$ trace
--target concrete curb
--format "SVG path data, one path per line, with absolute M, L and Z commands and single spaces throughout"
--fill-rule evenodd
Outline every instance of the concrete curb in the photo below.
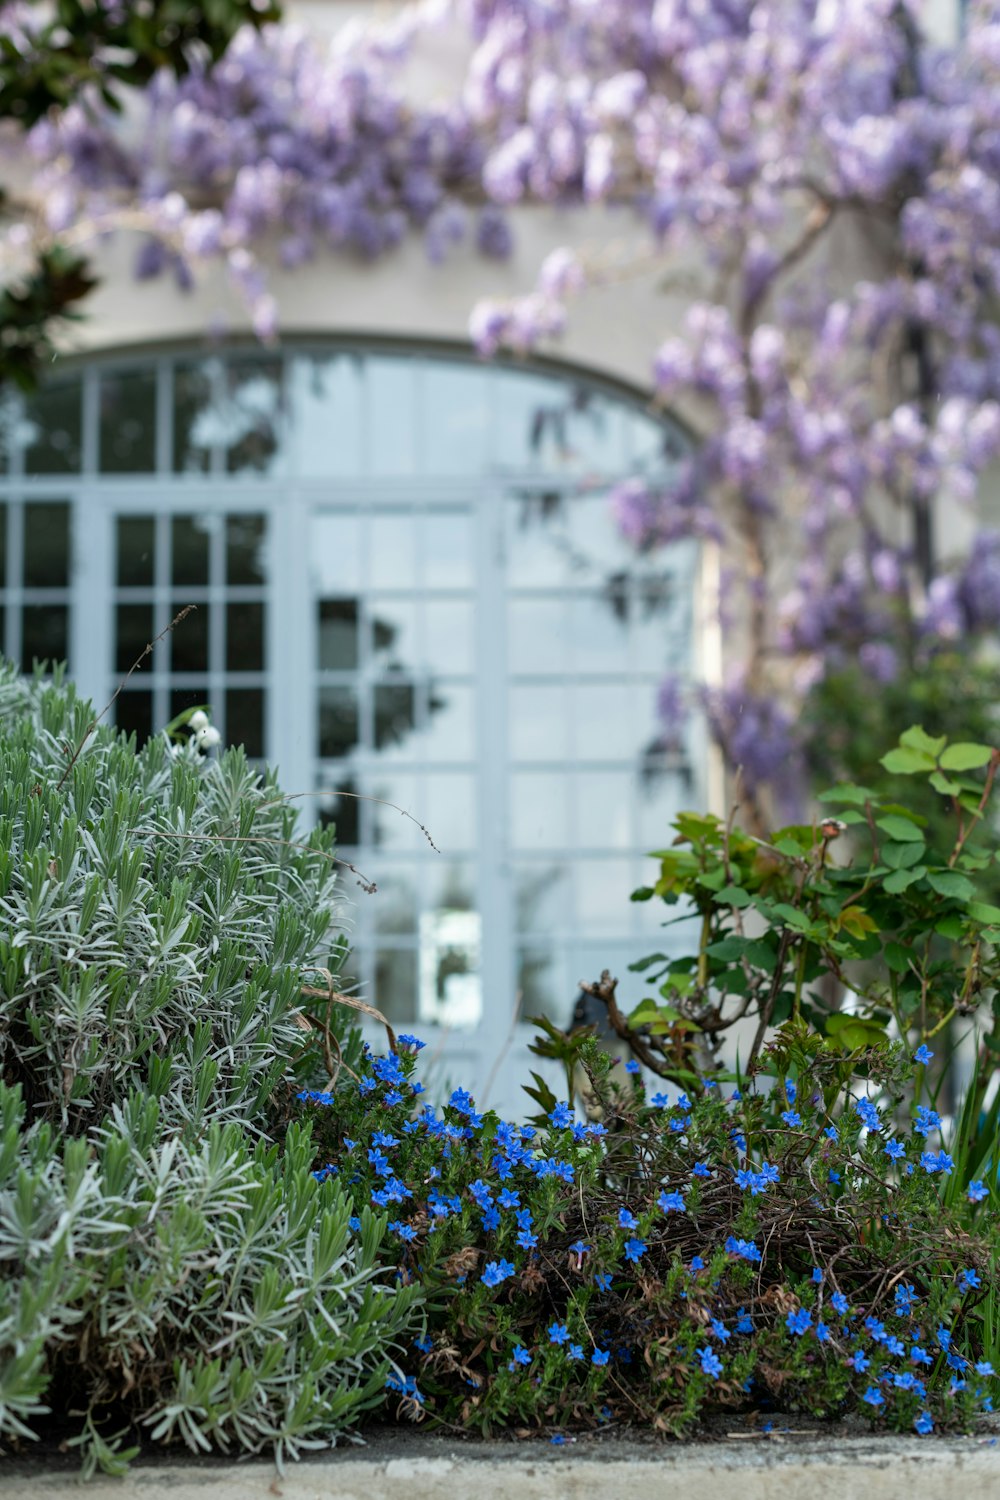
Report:
M 582 1442 L 576 1445 L 451 1443 L 439 1438 L 407 1443 L 394 1456 L 388 1444 L 349 1448 L 289 1466 L 281 1477 L 270 1462 L 235 1463 L 173 1459 L 135 1466 L 124 1481 L 99 1478 L 78 1493 L 87 1500 L 253 1500 L 493 1500 L 618 1500 L 661 1500 L 673 1494 L 700 1495 L 709 1500 L 943 1500 L 955 1491 L 964 1500 L 997 1500 L 1000 1495 L 1000 1440 L 991 1437 L 917 1440 L 904 1437 L 790 1440 L 749 1436 L 745 1440 L 688 1445 Z M 74 1487 L 74 1473 L 62 1465 L 54 1469 L 37 1460 L 0 1469 L 0 1497 L 55 1497 Z

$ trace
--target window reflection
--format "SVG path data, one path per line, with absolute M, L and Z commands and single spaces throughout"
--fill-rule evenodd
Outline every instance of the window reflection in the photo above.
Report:
M 29 474 L 78 472 L 81 465 L 82 443 L 82 385 L 78 378 L 49 381 L 25 401 L 25 418 L 20 435 L 24 446 L 25 471 Z
M 99 379 L 99 470 L 104 473 L 152 473 L 156 467 L 156 402 L 157 380 L 155 370 L 135 369 L 127 371 L 101 372 Z
M 225 451 L 225 467 L 229 473 L 253 472 L 272 475 L 285 471 L 285 408 L 282 365 L 279 359 L 238 361 L 226 366 L 220 415 L 221 438 Z
M 318 752 L 321 758 L 334 759 L 340 758 L 350 753 L 359 741 L 359 719 L 357 694 L 355 688 L 344 686 L 327 686 L 319 688 L 319 735 Z
M 447 1027 L 469 1027 L 477 1024 L 482 1015 L 482 990 L 479 963 L 481 922 L 479 913 L 473 911 L 440 910 L 424 913 L 420 920 L 420 965 L 419 1020 Z
M 318 604 L 319 623 L 318 642 L 318 663 L 321 670 L 351 670 L 358 666 L 358 603 L 356 599 L 340 598 L 336 599 L 319 599 Z

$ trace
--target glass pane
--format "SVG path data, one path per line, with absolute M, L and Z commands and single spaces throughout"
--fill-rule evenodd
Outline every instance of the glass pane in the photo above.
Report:
M 203 586 L 209 582 L 209 550 L 212 521 L 209 517 L 187 516 L 175 516 L 172 520 L 171 530 L 172 540 L 172 582 L 176 585 Z
M 473 604 L 449 600 L 428 600 L 424 607 L 425 635 L 425 667 L 447 674 L 471 673 L 474 669 L 475 641 Z
M 285 407 L 282 389 L 282 367 L 279 359 L 241 360 L 225 368 L 222 419 L 227 472 L 234 473 L 246 471 L 274 475 L 286 471 Z
M 559 983 L 559 965 L 555 951 L 543 945 L 521 948 L 518 958 L 517 987 L 520 1017 L 529 1017 L 541 1014 L 550 1014 L 557 1024 L 566 1024 L 562 1014 L 569 1009 L 566 999 L 566 986 Z
M 417 538 L 416 519 L 410 511 L 381 511 L 370 517 L 369 550 L 369 582 L 371 588 L 415 588 L 417 584 Z
M 474 533 L 471 516 L 464 512 L 430 513 L 423 520 L 424 542 L 424 583 L 427 588 L 467 589 L 474 587 Z
M 319 783 L 324 795 L 317 801 L 321 826 L 334 825 L 338 847 L 356 846 L 360 841 L 360 803 L 358 799 L 359 785 L 348 775 L 333 785 Z
M 416 1020 L 417 954 L 411 949 L 383 949 L 376 955 L 374 983 L 373 1004 L 396 1026 L 409 1024 Z
M 409 601 L 380 598 L 370 600 L 368 610 L 371 630 L 370 648 L 375 665 L 382 671 L 411 670 L 417 657 L 416 634 L 417 606 Z
M 570 885 L 570 873 L 567 866 L 561 863 L 543 862 L 519 865 L 515 869 L 515 918 L 517 930 L 523 932 L 554 932 L 567 926 L 571 920 Z
M 452 683 L 431 682 L 428 687 L 427 722 L 420 735 L 420 752 L 427 760 L 448 763 L 470 759 L 475 755 L 474 711 L 474 689 Z
M 633 778 L 628 771 L 616 772 L 578 772 L 573 776 L 575 805 L 575 845 L 581 848 L 626 849 L 633 845 L 631 818 L 631 794 Z
M 374 745 L 377 750 L 401 750 L 413 754 L 413 737 L 416 721 L 415 689 L 412 684 L 402 683 L 377 684 L 374 689 Z
M 336 759 L 345 756 L 357 746 L 359 735 L 359 722 L 357 692 L 353 687 L 321 687 L 318 694 L 319 712 L 319 742 L 318 753 L 323 758 Z
M 172 719 L 184 711 L 189 709 L 206 706 L 206 687 L 172 688 L 170 695 L 170 705 L 168 718 Z
M 115 721 L 117 728 L 127 734 L 135 733 L 139 747 L 153 735 L 153 707 L 152 692 L 148 690 L 126 690 L 116 699 L 115 710 Z
M 511 835 L 513 846 L 520 849 L 535 849 L 548 848 L 560 850 L 568 846 L 569 839 L 568 803 L 566 779 L 563 774 L 544 772 L 515 772 L 511 777 Z
M 563 382 L 512 371 L 496 371 L 493 387 L 494 413 L 494 464 L 502 472 L 518 469 L 551 467 L 556 470 L 567 467 L 568 454 L 565 439 L 566 390 Z
M 361 385 L 362 358 L 356 355 L 344 354 L 332 356 L 295 356 L 289 368 L 290 408 L 299 472 L 310 477 L 358 475 L 363 470 L 362 443 L 364 430 Z
M 26 399 L 24 436 L 25 450 L 25 469 L 28 474 L 77 472 L 80 468 L 82 444 L 82 387 L 79 379 L 49 381 L 40 391 Z
M 267 517 L 260 514 L 237 514 L 227 516 L 226 521 L 227 582 L 231 585 L 255 585 L 265 583 L 267 579 Z
M 173 464 L 175 472 L 190 473 L 204 473 L 210 470 L 212 445 L 221 439 L 220 423 L 215 408 L 211 366 L 207 360 L 191 363 L 180 363 L 175 366 L 173 385 Z
M 369 437 L 369 470 L 376 475 L 413 475 L 417 469 L 416 362 L 413 358 L 370 356 L 366 362 L 367 410 Z
M 390 873 L 381 872 L 377 878 L 377 892 L 371 900 L 376 932 L 383 934 L 409 934 L 415 932 L 417 924 L 418 886 L 415 874 L 404 870 Z
M 570 602 L 570 618 L 576 668 L 582 674 L 601 672 L 621 672 L 627 670 L 629 662 L 628 619 L 629 602 L 627 592 L 618 587 L 615 580 L 609 580 L 605 592 L 577 595 Z
M 231 689 L 226 692 L 226 740 L 229 745 L 243 745 L 249 758 L 260 758 L 264 756 L 264 689 Z
M 311 519 L 308 563 L 313 589 L 319 595 L 355 594 L 361 585 L 361 522 L 356 513 L 346 512 L 318 514 Z
M 420 923 L 420 980 L 419 1021 L 450 1027 L 468 1027 L 478 1024 L 482 1013 L 482 987 L 479 973 L 480 917 L 475 911 L 423 913 Z
M 617 683 L 584 683 L 573 686 L 574 744 L 577 760 L 635 760 L 642 749 L 636 723 L 636 701 L 644 692 L 643 687 Z
M 237 602 L 228 604 L 226 608 L 226 667 L 228 672 L 259 671 L 265 668 L 265 605 L 261 602 Z
M 442 775 L 429 774 L 425 777 L 423 797 L 424 809 L 423 821 L 438 848 L 445 854 L 455 851 L 475 848 L 477 834 L 476 783 L 472 774 L 449 772 Z
M 569 584 L 572 574 L 572 551 L 567 529 L 569 499 L 559 488 L 520 490 L 507 501 L 504 508 L 505 548 L 509 581 L 513 586 L 554 587 Z
M 568 689 L 562 686 L 547 684 L 513 684 L 508 688 L 510 755 L 517 760 L 563 760 L 568 756 L 570 723 Z
M 154 637 L 154 618 L 152 604 L 118 604 L 116 613 L 115 666 L 119 673 L 127 673 Z M 177 629 L 183 629 L 185 621 Z
M 154 579 L 154 548 L 155 524 L 152 516 L 131 516 L 117 518 L 117 583 L 123 587 L 135 587 L 152 586 Z
M 627 859 L 599 858 L 574 861 L 574 870 L 576 893 L 576 924 L 578 929 L 594 929 L 611 934 L 629 930 L 631 923 L 631 892 L 634 888 L 632 866 Z
M 366 788 L 376 800 L 368 804 L 373 830 L 372 843 L 388 849 L 424 852 L 429 846 L 418 824 L 426 824 L 424 800 L 419 791 L 418 779 L 414 774 L 402 773 L 385 774 L 381 772 L 372 779 L 370 787 Z
M 356 599 L 323 599 L 318 601 L 318 665 L 321 670 L 351 670 L 358 666 L 358 603 Z
M 27 503 L 24 508 L 24 559 L 23 580 L 26 588 L 68 587 L 70 568 L 70 508 L 67 502 L 53 503 Z
M 690 805 L 693 792 L 690 774 L 669 767 L 657 766 L 656 761 L 651 758 L 647 773 L 635 777 L 640 838 L 643 845 L 649 847 L 664 847 L 673 836 L 670 827 L 672 820 L 686 807 Z
M 492 371 L 470 363 L 452 363 L 428 358 L 422 369 L 423 420 L 422 424 L 423 468 L 429 474 L 480 476 L 487 467 L 490 435 L 489 385 Z
M 56 662 L 66 660 L 68 652 L 68 605 L 24 605 L 22 612 L 22 671 L 30 672 L 34 658 Z
M 547 600 L 513 599 L 509 603 L 508 627 L 509 670 L 513 673 L 530 674 L 564 672 L 568 667 L 569 649 L 567 601 Z
M 427 866 L 421 868 L 420 879 L 426 908 L 436 910 L 474 910 L 476 906 L 476 891 L 475 868 L 471 863 L 448 858 L 443 851 L 442 856 L 433 858 Z
M 0 502 L 0 590 L 5 589 L 7 585 L 7 524 L 8 508 L 5 503 Z
M 684 625 L 678 592 L 677 579 L 671 572 L 661 571 L 637 580 L 633 622 L 634 656 L 636 666 L 641 669 L 662 673 L 678 649 L 678 631 Z
M 211 608 L 207 603 L 201 603 L 179 623 L 169 636 L 171 644 L 171 667 L 174 672 L 207 672 L 209 668 L 209 624 Z M 171 619 L 184 606 L 185 600 L 177 598 L 171 601 Z
M 19 406 L 17 402 L 9 390 L 0 392 L 0 472 L 8 472 L 12 455 L 17 441 Z
M 646 472 L 659 471 L 673 467 L 690 448 L 690 444 L 679 429 L 668 423 L 663 424 L 640 412 L 626 412 L 625 419 L 627 459 L 630 467 Z
M 155 371 L 137 369 L 128 371 L 101 373 L 99 383 L 99 469 L 105 473 L 150 473 L 156 469 L 156 393 L 157 381 Z

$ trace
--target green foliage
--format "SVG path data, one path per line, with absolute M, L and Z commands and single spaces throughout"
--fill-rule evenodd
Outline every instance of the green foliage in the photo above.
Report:
M 212 1123 L 193 1141 L 164 1133 L 159 1101 L 136 1094 L 116 1106 L 92 1140 L 61 1138 L 47 1123 L 25 1127 L 20 1091 L 0 1084 L 0 1439 L 32 1439 L 44 1433 L 46 1413 L 69 1413 L 79 1430 L 67 1440 L 81 1451 L 84 1472 L 120 1473 L 139 1449 L 130 1439 L 185 1443 L 191 1451 L 273 1449 L 279 1459 L 328 1444 L 379 1399 L 393 1364 L 390 1356 L 415 1319 L 415 1291 L 392 1287 L 378 1271 L 385 1219 L 366 1212 L 359 1235 L 349 1229 L 350 1205 L 332 1181 L 318 1183 L 309 1171 L 313 1153 L 308 1127 L 289 1130 L 282 1155 L 235 1124 Z
M 31 1121 L 48 1120 L 70 1134 L 86 1132 L 135 1089 L 146 1088 L 160 1103 L 162 1124 L 199 1130 L 209 1121 L 240 1120 L 256 1130 L 268 1130 L 285 1107 L 295 1082 L 315 1060 L 305 1053 L 300 988 L 307 970 L 328 964 L 338 912 L 330 835 L 316 830 L 301 844 L 295 840 L 294 815 L 269 775 L 262 779 L 237 749 L 214 761 L 201 758 L 193 744 L 174 749 L 161 737 L 141 749 L 105 726 L 86 737 L 92 710 L 61 683 L 25 682 L 5 665 L 0 671 L 0 1060 L 6 1082 L 21 1084 Z
M 85 0 L 56 0 L 52 6 L 38 4 L 39 23 L 19 31 L 8 27 L 0 39 L 0 113 L 30 128 L 53 107 L 67 107 L 86 91 L 94 89 L 111 109 L 120 110 L 122 88 L 144 86 L 161 68 L 180 76 L 188 72 L 194 59 L 218 61 L 240 26 L 257 27 L 280 18 L 280 6 L 264 0 L 152 0 L 144 4 L 96 5 Z
M 372 1203 L 398 1206 L 383 1248 L 402 1281 L 420 1284 L 427 1297 L 427 1326 L 396 1389 L 400 1412 L 493 1433 L 514 1428 L 584 1430 L 613 1419 L 683 1436 L 712 1411 L 767 1407 L 828 1417 L 855 1411 L 891 1428 L 968 1427 L 997 1391 L 987 1355 L 990 1241 L 968 1227 L 937 1186 L 950 1172 L 946 1157 L 927 1151 L 925 1116 L 906 1131 L 902 1103 L 911 1070 L 899 1043 L 869 1049 L 866 1070 L 885 1101 L 882 1109 L 842 1086 L 839 1061 L 799 1022 L 789 1021 L 769 1044 L 768 1065 L 780 1080 L 773 1090 L 648 1097 L 638 1075 L 622 1090 L 610 1082 L 610 1061 L 590 1038 L 580 1053 L 604 1121 L 580 1124 L 568 1103 L 555 1103 L 540 1131 L 503 1122 L 457 1089 L 440 1114 L 429 1108 L 413 1119 L 413 1052 L 368 1064 L 357 1086 L 305 1097 L 326 1172 L 344 1179 L 362 1215 Z
M 77 318 L 77 305 L 97 284 L 86 259 L 57 245 L 42 250 L 28 273 L 20 283 L 0 287 L 0 384 L 7 380 L 28 391 L 34 390 L 40 368 L 54 357 L 53 333 L 61 320 Z M 0 212 L 3 206 L 3 196 L 0 192 Z
M 690 1080 L 713 1070 L 724 1033 L 747 1016 L 758 1023 L 746 1066 L 753 1069 L 768 1029 L 792 1017 L 806 1021 L 842 1061 L 845 1081 L 894 1022 L 900 1037 L 914 1030 L 922 1043 L 940 1033 L 956 1017 L 973 1017 L 991 1007 L 992 1019 L 985 1046 L 1000 1050 L 1000 1008 L 996 1001 L 1000 907 L 983 898 L 982 881 L 997 865 L 986 817 L 1000 755 L 987 744 L 950 741 L 913 726 L 880 762 L 898 789 L 901 777 L 918 790 L 918 797 L 847 783 L 819 796 L 826 810 L 814 825 L 783 828 L 765 842 L 708 815 L 681 814 L 672 847 L 658 852 L 659 878 L 632 898 L 684 905 L 702 920 L 698 952 L 675 960 L 657 953 L 632 965 L 655 988 L 618 1028 L 643 1062 L 667 1076 Z M 937 836 L 941 827 L 913 806 L 930 795 L 948 804 L 952 826 L 944 843 Z M 848 988 L 855 998 L 850 1014 L 838 1010 L 838 996 Z M 612 989 L 605 997 L 612 1020 L 619 1020 Z

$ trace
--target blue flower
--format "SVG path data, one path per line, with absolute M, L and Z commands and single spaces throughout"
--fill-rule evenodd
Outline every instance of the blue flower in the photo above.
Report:
M 846 1313 L 849 1305 L 848 1300 L 843 1293 L 839 1291 L 835 1291 L 830 1298 L 831 1305 L 836 1312 L 841 1315 Z
M 994 1368 L 991 1362 L 985 1360 L 977 1363 L 975 1366 L 976 1373 L 981 1376 L 991 1376 L 995 1374 Z
M 911 1312 L 918 1299 L 914 1289 L 910 1284 L 904 1282 L 896 1286 L 894 1297 L 894 1307 L 897 1314 L 901 1316 L 906 1316 Z
M 408 1034 L 402 1034 L 397 1037 L 397 1044 L 410 1048 L 415 1052 L 422 1050 L 426 1045 L 426 1043 L 412 1035 Z
M 895 1388 L 908 1390 L 913 1388 L 918 1383 L 913 1373 L 909 1371 L 895 1373 L 893 1380 L 893 1385 Z
M 586 1243 L 579 1239 L 569 1247 L 570 1252 L 581 1257 L 590 1251 L 591 1247 Z
M 538 1242 L 537 1237 L 530 1229 L 522 1229 L 516 1237 L 516 1243 L 520 1248 L 527 1249 L 531 1249 L 536 1247 Z
M 800 1114 L 794 1110 L 787 1110 L 782 1113 L 781 1118 L 785 1123 L 791 1127 L 795 1127 L 800 1126 L 802 1122 Z
M 900 1357 L 905 1355 L 905 1347 L 900 1339 L 894 1335 L 887 1335 L 884 1341 L 884 1347 L 889 1354 L 894 1357 Z
M 697 1351 L 697 1355 L 700 1361 L 701 1369 L 703 1373 L 717 1379 L 722 1372 L 722 1363 L 715 1351 L 709 1346 L 705 1346 Z
M 488 1233 L 494 1231 L 500 1226 L 501 1218 L 498 1208 L 494 1205 L 490 1205 L 483 1212 L 481 1221 L 483 1230 Z
M 726 1241 L 724 1247 L 727 1253 L 751 1261 L 760 1262 L 761 1254 L 754 1242 L 729 1236 Z
M 914 1061 L 921 1065 L 929 1064 L 934 1056 L 934 1052 L 929 1049 L 926 1044 L 922 1044 L 916 1051 L 914 1055 Z
M 931 1131 L 940 1126 L 941 1120 L 938 1113 L 926 1106 L 921 1105 L 916 1108 L 916 1118 L 913 1126 L 914 1132 L 924 1137 L 931 1133 Z
M 696 1255 L 691 1259 L 690 1268 L 692 1272 L 699 1271 L 704 1268 L 705 1262 L 701 1257 Z
M 664 1109 L 669 1107 L 669 1098 L 667 1094 L 662 1092 L 658 1092 L 651 1097 L 650 1103 L 653 1107 Z
M 564 1445 L 570 1442 L 572 1440 L 565 1435 L 556 1433 L 550 1439 L 550 1443 L 554 1445 Z
M 943 1325 L 939 1325 L 936 1331 L 936 1338 L 939 1345 L 943 1351 L 947 1351 L 950 1345 L 951 1335 L 950 1331 Z
M 884 1148 L 884 1153 L 893 1160 L 897 1160 L 906 1156 L 904 1144 L 894 1138 L 888 1141 Z
M 633 1229 L 638 1227 L 638 1222 L 632 1212 L 626 1208 L 620 1208 L 618 1215 L 618 1224 L 620 1228 Z
M 921 1153 L 920 1164 L 928 1174 L 940 1172 L 947 1176 L 953 1170 L 954 1164 L 950 1155 L 942 1150 L 937 1153 L 927 1152 Z
M 634 1059 L 630 1059 L 625 1065 L 626 1072 L 633 1076 L 640 1074 L 640 1064 Z
M 646 1242 L 637 1238 L 629 1238 L 624 1245 L 624 1251 L 626 1259 L 634 1263 L 638 1263 L 641 1258 L 645 1253 L 647 1248 Z
M 606 1291 L 610 1289 L 612 1282 L 612 1278 L 610 1273 L 596 1273 L 594 1279 L 597 1286 L 600 1291 Z
M 595 1348 L 590 1361 L 596 1366 L 605 1366 L 609 1363 L 610 1351 Z
M 531 1365 L 532 1356 L 529 1351 L 521 1345 L 517 1345 L 514 1350 L 512 1356 L 512 1364 L 523 1365 Z
M 910 1359 L 915 1363 L 925 1365 L 931 1365 L 933 1362 L 932 1356 L 919 1345 L 912 1345 L 910 1352 Z
M 752 1319 L 742 1307 L 738 1311 L 738 1318 L 735 1327 L 738 1334 L 749 1334 L 754 1331 L 754 1327 Z
M 786 1319 L 786 1325 L 790 1333 L 796 1336 L 801 1336 L 808 1331 L 812 1324 L 811 1314 L 808 1309 L 801 1307 L 788 1313 Z
M 657 1201 L 659 1206 L 664 1213 L 668 1213 L 672 1211 L 685 1212 L 686 1208 L 683 1193 L 679 1191 L 661 1191 Z
M 414 1339 L 414 1345 L 421 1353 L 429 1353 L 433 1348 L 433 1340 L 428 1334 Z
M 551 1325 L 547 1331 L 551 1343 L 558 1345 L 565 1343 L 569 1338 L 569 1334 L 567 1326 L 556 1322 Z
M 497 1286 L 503 1281 L 514 1275 L 515 1268 L 512 1262 L 502 1258 L 498 1261 L 492 1261 L 487 1264 L 481 1277 L 482 1283 L 490 1287 Z
M 567 1350 L 567 1357 L 572 1360 L 577 1361 L 582 1360 L 584 1356 L 582 1345 L 575 1343 L 571 1343 Z
M 497 1200 L 499 1207 L 503 1209 L 520 1208 L 520 1193 L 504 1188 L 500 1193 Z
M 450 1106 L 460 1113 L 468 1116 L 474 1113 L 474 1100 L 468 1091 L 461 1089 L 455 1089 L 448 1100 Z
M 697 1162 L 691 1171 L 691 1175 L 696 1177 L 707 1178 L 711 1177 L 711 1171 L 707 1164 L 703 1162 Z
M 553 1108 L 548 1117 L 551 1124 L 556 1128 L 565 1128 L 571 1126 L 574 1122 L 574 1113 L 568 1104 L 560 1102 Z
M 681 1092 L 678 1096 L 675 1106 L 685 1112 L 689 1112 L 692 1108 L 692 1104 L 685 1092 Z
M 989 1194 L 989 1190 L 985 1183 L 981 1180 L 971 1180 L 968 1186 L 967 1193 L 967 1197 L 969 1201 L 974 1203 L 979 1202 L 986 1198 Z
M 879 1390 L 875 1386 L 869 1386 L 861 1399 L 874 1407 L 884 1404 L 884 1398 Z
M 712 1318 L 709 1325 L 714 1335 L 723 1343 L 727 1342 L 731 1336 L 730 1332 L 718 1318 Z
M 855 1101 L 855 1111 L 866 1128 L 874 1131 L 880 1129 L 882 1121 L 878 1111 L 868 1098 L 862 1097 Z
M 831 1183 L 837 1184 L 841 1182 L 841 1174 L 833 1168 L 830 1168 L 828 1174 L 828 1178 Z
M 862 1372 L 869 1367 L 870 1361 L 861 1350 L 856 1350 L 848 1360 L 847 1363 L 853 1367 L 856 1372 Z
M 791 1080 L 786 1080 L 785 1085 L 785 1091 L 787 1100 L 789 1104 L 793 1104 L 797 1096 L 797 1089 L 795 1083 Z
M 917 1432 L 922 1435 L 929 1434 L 933 1429 L 934 1424 L 931 1416 L 929 1412 L 925 1410 L 918 1414 L 914 1421 L 914 1427 Z
M 838 1128 L 834 1125 L 831 1125 L 825 1128 L 824 1133 L 825 1136 L 832 1141 L 836 1142 L 839 1138 Z
M 811 1277 L 812 1283 L 821 1284 L 824 1280 L 824 1271 L 819 1267 L 815 1267 L 812 1270 Z
M 417 1238 L 417 1230 L 411 1225 L 403 1223 L 399 1221 L 391 1221 L 387 1226 L 389 1230 L 395 1232 L 403 1241 L 411 1242 Z

